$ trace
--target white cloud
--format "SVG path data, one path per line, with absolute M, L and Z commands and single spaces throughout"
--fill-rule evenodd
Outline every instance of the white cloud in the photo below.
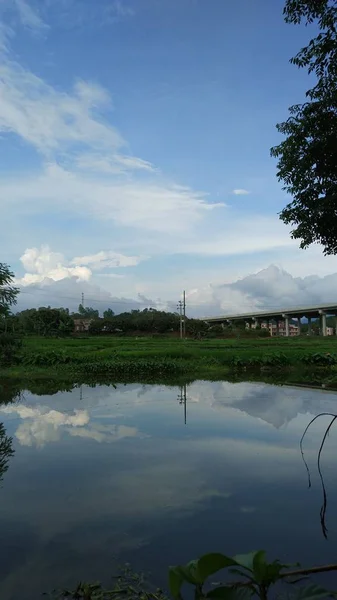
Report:
M 24 26 L 34 31 L 39 31 L 44 30 L 49 27 L 44 22 L 37 12 L 33 10 L 32 6 L 25 0 L 14 0 L 14 4 L 18 12 L 20 20 Z
M 146 437 L 140 434 L 137 428 L 123 425 L 113 425 L 107 426 L 100 424 L 93 424 L 90 428 L 82 427 L 84 428 L 69 429 L 68 433 L 73 437 L 79 437 L 89 439 L 91 439 L 100 443 L 102 442 L 111 443 L 125 438 Z
M 77 81 L 74 86 L 72 93 L 61 92 L 57 91 L 38 77 L 14 62 L 5 59 L 0 66 L 0 131 L 14 133 L 45 155 L 59 151 L 65 152 L 78 144 L 95 149 L 104 149 L 111 152 L 124 145 L 124 140 L 112 126 L 102 123 L 96 114 L 98 110 L 110 107 L 110 98 L 107 92 L 99 85 L 91 82 Z
M 127 256 L 111 251 L 101 251 L 93 255 L 89 255 L 80 257 L 76 257 L 71 260 L 71 264 L 78 265 L 89 265 L 94 270 L 105 268 L 109 268 L 128 267 L 137 266 L 144 258 L 137 256 Z
M 113 0 L 110 5 L 109 8 L 109 12 L 113 14 L 115 14 L 120 17 L 131 16 L 135 14 L 133 9 L 129 6 L 127 4 L 124 0 Z
M 231 408 L 242 412 L 256 419 L 260 419 L 269 425 L 278 428 L 286 426 L 299 415 L 317 415 L 323 412 L 335 412 L 335 395 L 324 392 L 320 393 L 316 390 L 290 387 L 268 386 L 259 383 L 243 382 L 234 384 L 227 382 L 205 382 L 199 381 L 191 384 L 188 388 L 188 403 L 192 397 L 195 403 L 209 403 L 212 409 L 220 412 L 227 411 Z
M 26 175 L 16 173 L 14 178 L 3 177 L 0 181 L 0 194 L 3 203 L 10 205 L 12 213 L 32 212 L 47 213 L 53 206 L 66 214 L 72 211 L 77 214 L 113 220 L 116 224 L 163 232 L 184 231 L 191 229 L 218 205 L 207 202 L 207 195 L 165 180 L 149 161 L 126 153 L 127 144 L 119 132 L 106 120 L 111 107 L 111 98 L 107 91 L 95 82 L 76 81 L 71 91 L 60 91 L 4 55 L 0 68 L 0 132 L 15 134 L 41 154 L 43 159 L 42 168 L 38 173 Z M 151 176 L 151 180 L 135 178 L 136 173 Z M 117 3 L 119 11 L 124 5 Z M 131 175 L 126 179 L 120 176 Z
M 8 405 L 0 408 L 0 412 L 20 418 L 21 422 L 16 430 L 15 435 L 21 445 L 26 446 L 30 446 L 43 447 L 46 443 L 59 441 L 62 431 L 73 437 L 80 437 L 90 439 L 100 443 L 102 442 L 109 443 L 132 437 L 147 437 L 143 434 L 141 434 L 137 428 L 124 425 L 98 423 L 96 422 L 90 423 L 90 417 L 88 410 L 74 409 L 73 414 L 56 410 L 52 410 L 43 406 L 30 406 L 20 404 L 16 405 Z
M 43 282 L 46 280 L 51 280 L 55 282 L 69 278 L 73 278 L 80 282 L 90 281 L 92 274 L 92 270 L 137 266 L 143 257 L 127 256 L 111 251 L 102 251 L 95 254 L 81 257 L 77 257 L 69 261 L 66 260 L 63 254 L 52 251 L 47 245 L 40 248 L 27 248 L 24 253 L 20 258 L 23 266 L 27 272 L 22 278 L 17 278 L 16 281 L 19 285 L 26 286 Z M 108 275 L 118 277 L 117 273 Z
M 208 213 L 223 205 L 207 203 L 205 196 L 186 187 L 157 182 L 129 181 L 124 183 L 111 179 L 106 180 L 82 175 L 65 169 L 54 163 L 50 163 L 38 177 L 21 177 L 18 182 L 17 177 L 0 182 L 0 192 L 3 202 L 18 210 L 22 210 L 43 213 L 55 206 L 66 213 L 70 211 L 99 219 L 110 220 L 118 225 L 134 227 L 159 232 L 185 232 L 193 228 Z
M 211 284 L 204 286 L 187 289 L 187 316 L 203 317 L 215 315 L 254 312 L 314 304 L 321 304 L 335 301 L 335 291 L 337 284 L 337 273 L 324 276 L 294 277 L 282 269 L 272 265 L 267 268 L 232 282 Z M 27 274 L 18 282 L 24 286 L 19 297 L 18 310 L 31 307 L 51 305 L 56 306 L 67 306 L 72 310 L 76 310 L 83 292 L 88 303 L 101 312 L 110 306 L 117 313 L 134 309 L 141 309 L 151 307 L 161 310 L 176 310 L 176 303 L 166 298 L 161 299 L 155 294 L 154 299 L 144 296 L 144 292 L 151 293 L 159 286 L 155 281 L 149 290 L 144 289 L 141 295 L 139 286 L 128 283 L 129 295 L 121 295 L 118 279 L 113 282 L 113 294 L 93 282 L 73 276 L 66 269 L 87 267 L 55 267 L 52 258 L 42 266 L 39 273 Z M 31 256 L 26 264 L 32 268 Z M 96 260 L 95 255 L 83 258 Z M 56 272 L 59 279 L 53 281 Z M 116 274 L 106 274 L 115 278 Z M 105 279 L 104 284 L 109 282 Z
M 234 189 L 232 192 L 232 194 L 237 195 L 247 195 L 251 193 L 251 192 L 247 190 L 242 188 L 237 188 L 239 189 Z
M 303 306 L 335 302 L 335 291 L 337 283 L 337 273 L 320 277 L 316 276 L 302 277 L 294 277 L 289 273 L 278 267 L 271 265 L 269 267 L 251 275 L 230 283 L 206 286 L 201 288 L 197 288 L 188 293 L 188 305 L 194 306 L 190 311 L 201 316 L 208 316 L 226 314 L 235 314 L 285 308 L 286 307 Z
M 249 254 L 274 249 L 272 248 L 296 247 L 296 243 L 291 238 L 287 229 L 277 219 L 265 217 L 260 215 L 251 215 L 243 217 L 237 216 L 232 216 L 227 226 L 225 225 L 221 234 L 214 234 L 207 239 L 194 240 L 191 242 L 187 241 L 184 245 L 184 253 L 197 254 L 207 256 L 219 256 Z
M 119 155 L 117 154 L 109 156 L 102 156 L 99 154 L 82 154 L 76 158 L 76 166 L 81 169 L 111 174 L 120 174 L 127 173 L 131 171 L 141 170 L 149 172 L 154 172 L 155 170 L 154 166 L 149 162 L 136 157 Z
M 24 267 L 28 272 L 20 279 L 17 280 L 18 283 L 24 286 L 42 282 L 47 278 L 56 281 L 71 277 L 75 277 L 79 281 L 88 281 L 92 274 L 90 269 L 82 266 L 68 267 L 64 265 L 64 255 L 50 251 L 49 246 L 43 246 L 41 249 L 33 248 L 26 249 L 20 259 Z
M 33 446 L 42 447 L 48 442 L 58 440 L 60 436 L 60 427 L 67 426 L 73 428 L 83 427 L 89 423 L 90 418 L 87 410 L 83 410 L 75 409 L 73 414 L 64 413 L 56 410 L 50 410 L 45 407 L 32 407 L 21 404 L 16 405 L 9 405 L 0 408 L 1 412 L 10 415 L 15 415 L 26 422 L 20 423 L 15 434 L 20 444 L 26 446 Z

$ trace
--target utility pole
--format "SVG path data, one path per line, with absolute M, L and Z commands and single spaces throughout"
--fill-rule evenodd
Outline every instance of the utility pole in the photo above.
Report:
M 81 298 L 81 303 L 84 308 L 84 294 L 82 291 Z
M 186 337 L 186 293 L 184 289 L 183 294 L 183 334 L 184 340 Z
M 180 319 L 180 339 L 183 339 L 183 302 L 180 300 L 178 303 L 177 307 L 179 311 Z
M 180 405 L 184 405 L 184 420 L 185 426 L 187 423 L 187 387 L 185 383 L 184 385 L 180 386 L 180 393 L 178 396 L 178 400 Z

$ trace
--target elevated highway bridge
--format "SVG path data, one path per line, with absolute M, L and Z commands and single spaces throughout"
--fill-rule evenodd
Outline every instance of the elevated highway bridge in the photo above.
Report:
M 289 327 L 290 323 L 293 319 L 297 319 L 300 334 L 301 324 L 301 319 L 306 318 L 308 322 L 308 334 L 311 335 L 311 329 L 312 319 L 319 319 L 320 325 L 320 335 L 327 336 L 327 329 L 326 320 L 327 316 L 336 316 L 336 335 L 337 333 L 337 304 L 329 304 L 304 306 L 296 307 L 289 307 L 281 309 L 276 309 L 260 312 L 249 312 L 240 314 L 226 314 L 214 317 L 207 317 L 202 320 L 211 324 L 229 324 L 237 322 L 245 322 L 247 326 L 258 325 L 265 322 L 269 325 L 270 322 L 276 323 L 277 330 L 281 321 L 285 326 L 285 335 L 289 336 L 290 329 Z

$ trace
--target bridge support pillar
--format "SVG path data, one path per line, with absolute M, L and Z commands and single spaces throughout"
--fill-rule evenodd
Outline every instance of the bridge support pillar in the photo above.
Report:
M 327 335 L 326 326 L 326 314 L 324 311 L 320 311 L 320 332 L 322 336 L 326 336 Z
M 288 337 L 289 337 L 289 316 L 285 314 L 282 315 L 282 316 L 285 322 L 285 336 Z
M 312 324 L 311 317 L 308 317 L 308 336 L 311 336 L 312 332 Z
M 297 320 L 298 322 L 298 335 L 301 335 L 301 319 L 299 316 Z
M 327 335 L 326 324 L 326 315 L 324 312 L 322 315 L 322 335 L 325 336 Z

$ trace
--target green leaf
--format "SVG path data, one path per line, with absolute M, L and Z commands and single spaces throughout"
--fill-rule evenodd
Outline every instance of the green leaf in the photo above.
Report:
M 245 554 L 235 555 L 232 560 L 239 566 L 241 566 L 247 569 L 252 572 L 253 572 L 254 568 L 254 560 L 255 556 L 261 553 L 263 551 L 254 551 L 256 552 L 252 552 Z
M 266 552 L 262 550 L 257 552 L 256 552 L 253 558 L 253 570 L 254 576 L 257 582 L 261 583 L 266 577 L 269 564 L 266 561 Z
M 180 590 L 181 592 L 181 587 L 184 581 L 184 578 L 181 572 L 180 567 L 171 566 L 170 568 L 169 566 L 169 588 L 172 595 L 174 599 L 180 599 L 181 597 Z
M 228 586 L 219 587 L 214 589 L 207 593 L 206 597 L 212 600 L 247 600 L 252 597 L 253 591 L 246 587 Z
M 228 557 L 220 553 L 210 553 L 202 556 L 198 561 L 197 568 L 200 579 L 200 583 L 202 583 L 211 575 L 223 569 L 237 564 L 231 557 Z
M 305 587 L 297 589 L 293 598 L 295 600 L 317 600 L 321 598 L 328 598 L 336 594 L 328 591 L 320 586 L 312 584 Z
M 200 579 L 197 568 L 198 560 L 193 560 L 185 565 L 175 566 L 171 566 L 169 569 L 169 588 L 173 597 L 178 599 L 181 598 L 180 591 L 183 583 L 185 582 L 189 583 L 193 585 L 199 585 L 203 582 Z
M 198 560 L 192 560 L 184 566 L 180 567 L 182 573 L 186 581 L 192 584 L 197 585 L 203 583 L 199 575 L 198 568 Z

